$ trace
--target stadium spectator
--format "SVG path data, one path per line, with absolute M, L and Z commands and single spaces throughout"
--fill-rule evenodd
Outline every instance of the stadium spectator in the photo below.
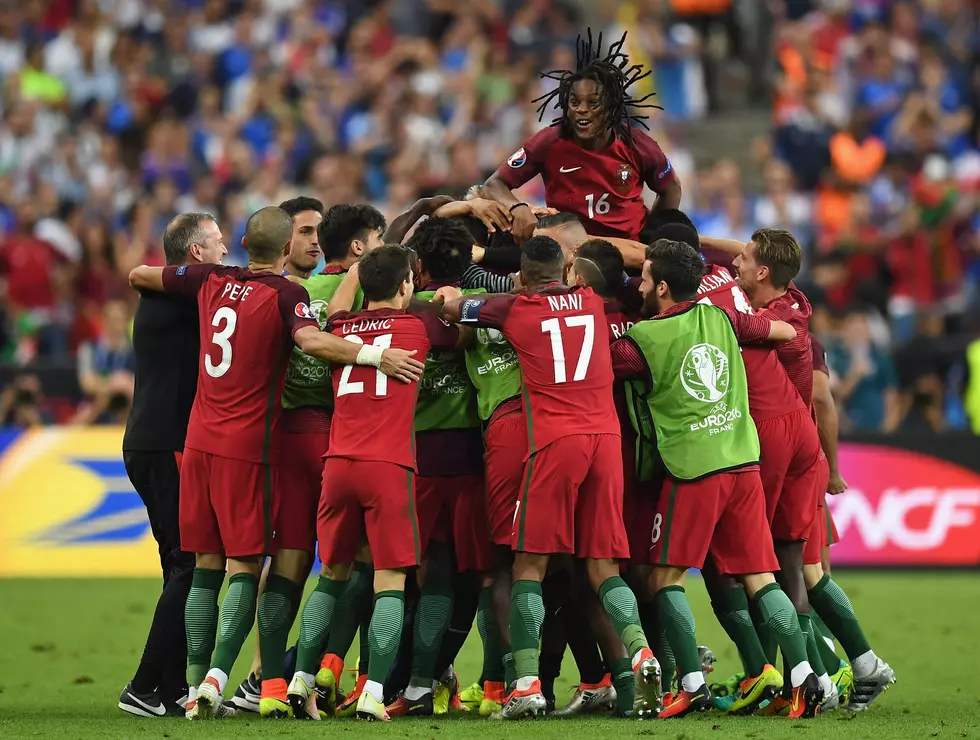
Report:
M 104 306 L 101 336 L 97 340 L 80 345 L 78 356 L 78 382 L 86 398 L 75 420 L 76 424 L 109 423 L 124 423 L 132 402 L 134 383 L 134 358 L 130 330 L 129 312 L 125 302 L 118 300 L 110 300 Z

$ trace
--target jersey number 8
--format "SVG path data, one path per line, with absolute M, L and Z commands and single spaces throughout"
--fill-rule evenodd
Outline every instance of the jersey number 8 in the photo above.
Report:
M 352 394 L 360 394 L 364 392 L 364 383 L 359 381 L 351 382 L 350 377 L 355 365 L 345 365 L 340 380 L 337 391 L 337 397 Z M 376 373 L 375 386 L 375 396 L 380 397 L 385 396 L 387 391 L 387 377 L 378 369 Z M 390 348 L 393 336 L 391 333 L 377 336 L 372 343 L 373 346 L 385 349 Z M 360 345 L 364 344 L 362 338 L 354 334 L 343 337 L 348 341 Z

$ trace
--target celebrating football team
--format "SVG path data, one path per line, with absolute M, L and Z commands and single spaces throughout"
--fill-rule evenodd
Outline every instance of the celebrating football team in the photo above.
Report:
M 164 233 L 167 267 L 136 267 L 129 280 L 142 295 L 133 330 L 137 360 L 135 406 L 124 441 L 126 468 L 146 504 L 160 550 L 165 583 L 138 669 L 120 696 L 119 707 L 133 715 L 218 719 L 244 712 L 317 721 L 335 715 L 377 720 L 465 711 L 494 719 L 602 714 L 667 719 L 707 710 L 805 719 L 835 708 L 863 711 L 896 679 L 891 667 L 875 654 L 843 589 L 830 576 L 828 547 L 837 538 L 824 496 L 847 488 L 837 468 L 836 418 L 822 350 L 809 333 L 810 304 L 793 282 L 801 267 L 801 248 L 790 232 L 762 228 L 746 243 L 700 235 L 681 209 L 681 182 L 636 111 L 651 106 L 628 92 L 646 73 L 622 52 L 625 37 L 607 48 L 590 36 L 579 44 L 576 69 L 547 73 L 558 85 L 540 101 L 542 116 L 553 103 L 560 114 L 463 200 L 425 198 L 389 225 L 375 208 L 300 197 L 255 211 L 244 228 L 248 267 L 224 266 L 221 228 L 208 213 L 181 214 Z M 742 663 L 725 681 L 711 681 L 716 657 L 699 642 L 685 587 L 690 568 L 699 568 L 715 614 Z M 475 621 L 483 647 L 482 673 L 469 688 L 461 686 L 453 665 Z M 582 680 L 568 705 L 556 707 L 554 684 L 568 647 Z M 229 687 L 229 676 L 255 624 L 258 645 L 246 680 Z M 526 204 L 513 192 L 538 174 L 545 180 L 546 205 Z M 345 659 L 360 634 L 356 683 L 343 687 Z M 644 186 L 658 194 L 652 210 L 643 205 Z M 315 588 L 302 599 L 318 554 Z M 298 620 L 298 642 L 287 644 Z

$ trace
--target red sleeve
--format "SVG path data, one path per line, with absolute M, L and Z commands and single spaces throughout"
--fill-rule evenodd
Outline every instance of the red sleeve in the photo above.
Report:
M 610 348 L 614 374 L 617 380 L 647 378 L 648 368 L 646 359 L 634 341 L 629 337 L 623 337 L 611 343 Z
M 440 317 L 433 314 L 416 314 L 417 318 L 421 320 L 432 348 L 437 350 L 452 349 L 456 347 L 459 341 L 459 325 L 447 323 Z
M 640 131 L 634 130 L 633 134 L 635 147 L 640 157 L 641 175 L 644 182 L 655 192 L 660 192 L 668 185 L 673 184 L 676 180 L 676 174 L 668 158 L 655 140 Z
M 512 189 L 518 188 L 526 183 L 542 172 L 550 149 L 558 139 L 559 133 L 558 127 L 548 127 L 527 138 L 521 148 L 516 152 L 503 164 L 497 169 L 497 175 Z
M 191 298 L 195 298 L 208 277 L 218 269 L 219 265 L 209 264 L 191 265 L 163 267 L 162 280 L 165 292 L 187 296 Z
M 829 376 L 829 370 L 826 359 L 826 351 L 820 342 L 815 336 L 811 334 L 811 342 L 813 370 L 821 372 Z
M 485 300 L 479 300 L 473 299 L 464 301 L 460 308 L 460 323 L 478 325 L 483 327 L 501 329 L 517 296 L 513 295 L 498 295 Z
M 281 317 L 291 337 L 300 329 L 310 325 L 319 331 L 319 325 L 311 311 L 309 304 L 309 296 L 306 290 L 302 285 L 283 279 L 283 284 L 277 286 L 278 294 L 278 306 Z
M 725 312 L 731 322 L 738 341 L 742 344 L 757 344 L 767 340 L 771 331 L 771 319 L 744 313 L 733 308 L 725 307 L 718 308 Z

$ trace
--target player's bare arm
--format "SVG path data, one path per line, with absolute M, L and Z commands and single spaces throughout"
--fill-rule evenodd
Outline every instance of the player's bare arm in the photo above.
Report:
M 768 338 L 769 341 L 779 344 L 785 343 L 791 341 L 797 337 L 797 330 L 789 323 L 782 321 L 774 321 L 770 320 L 770 328 Z
M 129 275 L 129 282 L 132 287 L 137 290 L 151 290 L 157 292 L 164 292 L 163 277 L 163 268 L 142 265 L 133 269 Z
M 746 244 L 738 240 L 700 235 L 700 242 L 702 247 L 717 249 L 733 256 L 741 254 Z
M 381 350 L 370 345 L 361 345 L 346 341 L 312 326 L 305 326 L 296 331 L 293 338 L 297 347 L 306 354 L 328 361 L 346 365 L 363 365 L 376 367 L 384 374 L 406 383 L 416 382 L 420 379 L 425 363 L 414 358 L 418 350 L 409 351 L 393 348 Z
M 844 492 L 847 488 L 847 484 L 840 474 L 838 467 L 838 434 L 839 418 L 831 390 L 829 376 L 825 373 L 815 370 L 813 374 L 813 394 L 812 398 L 821 446 L 827 459 L 830 473 L 827 492 L 835 495 Z
M 506 208 L 512 217 L 511 231 L 516 241 L 521 244 L 532 236 L 537 219 L 530 206 L 520 201 L 500 175 L 494 172 L 483 186 L 483 191 L 487 198 L 491 198 Z
M 597 237 L 589 234 L 588 239 L 602 239 L 610 243 L 620 251 L 623 257 L 626 269 L 642 269 L 643 263 L 645 259 L 646 246 L 641 242 L 628 239 L 613 237 Z
M 452 202 L 452 198 L 448 196 L 436 196 L 429 198 L 422 198 L 417 201 L 405 212 L 396 217 L 387 228 L 384 235 L 387 242 L 392 243 L 401 243 L 405 236 L 418 221 L 424 216 L 432 215 L 439 207 Z
M 348 270 L 333 296 L 328 304 L 327 311 L 327 318 L 341 311 L 346 312 L 351 310 L 354 302 L 359 284 L 358 271 L 358 264 L 354 263 Z
M 498 230 L 506 232 L 510 231 L 513 217 L 506 207 L 495 200 L 480 198 L 474 198 L 470 200 L 453 201 L 437 209 L 433 215 L 440 217 L 474 216 L 480 220 L 487 228 L 492 234 Z

